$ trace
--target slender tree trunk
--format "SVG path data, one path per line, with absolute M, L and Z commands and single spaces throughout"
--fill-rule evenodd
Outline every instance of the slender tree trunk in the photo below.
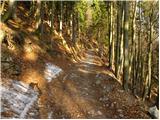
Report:
M 72 27 L 72 40 L 74 44 L 75 42 L 76 35 L 75 30 L 76 25 L 75 20 L 75 13 L 73 11 L 73 13 L 72 16 L 73 14 L 72 19 L 72 24 L 73 22 Z
M 113 37 L 112 39 L 113 35 L 112 37 L 113 33 L 112 34 L 113 30 L 113 26 L 112 24 L 113 22 L 113 18 L 112 20 L 113 16 L 113 6 L 111 1 L 110 3 L 110 19 L 109 23 L 110 21 L 109 34 L 109 47 L 110 45 L 109 50 L 109 65 L 112 69 L 112 62 L 113 54 L 112 56 L 113 52 L 113 47 L 112 49 L 113 42 L 112 44 L 113 41 Z
M 114 67 L 115 61 L 115 43 L 114 38 L 113 38 L 115 34 L 115 29 L 114 31 L 115 25 L 113 24 L 114 22 L 113 11 L 114 5 L 114 1 L 112 4 L 112 17 L 111 15 L 112 19 L 112 41 L 111 46 L 112 50 L 111 48 L 112 51 L 111 58 L 112 63 L 111 61 L 111 67 L 114 72 L 115 70 L 115 65 Z
M 2 12 L 3 12 L 6 1 L 2 1 L 2 4 L 0 8 L 0 14 L 2 17 Z
M 141 87 L 143 84 L 143 64 L 142 51 L 142 40 L 141 35 L 142 37 L 141 32 L 142 27 L 141 18 L 142 14 L 141 9 L 141 1 L 139 1 L 140 6 L 139 4 L 140 7 L 139 12 L 140 26 L 139 34 L 140 32 L 139 37 L 140 47 L 139 52 L 140 50 L 140 58 L 139 56 L 140 60 L 139 63 L 140 61 L 140 66 L 139 75 L 140 73 L 139 77 L 140 81 L 139 79 L 140 84 L 139 82 L 140 87 L 139 85 L 139 91 L 140 89 L 139 93 L 141 93 L 141 88 L 143 87 Z
M 120 39 L 121 37 L 120 41 L 121 39 L 120 44 L 120 64 L 119 71 L 122 76 L 123 74 L 123 70 L 124 56 L 124 40 L 123 42 L 124 33 L 123 32 L 124 26 L 123 22 L 124 24 L 124 8 L 123 10 L 124 6 L 122 1 L 121 4 L 121 14 L 122 18 L 121 23 L 121 29 L 120 30 L 121 34 Z
M 73 34 L 73 30 L 72 32 L 73 28 L 72 30 L 73 26 L 73 14 L 71 12 L 70 19 L 70 37 L 72 41 L 73 36 L 72 38 Z
M 44 28 L 43 21 L 44 23 L 44 1 L 42 1 L 41 6 L 41 40 L 43 40 Z
M 128 74 L 129 66 L 129 62 L 128 49 L 129 51 L 128 46 L 128 7 L 129 7 L 128 3 L 129 5 L 128 1 L 125 1 L 124 4 L 124 13 L 125 11 L 124 18 L 124 79 L 123 80 L 124 84 L 122 85 L 124 85 L 124 89 L 127 90 L 128 90 Z
M 150 93 L 151 89 L 150 90 L 151 86 L 151 77 L 152 73 L 151 75 L 152 69 L 151 70 L 152 56 L 152 41 L 153 27 L 151 17 L 150 15 L 150 32 L 149 36 L 148 51 L 148 71 L 147 75 L 146 79 L 147 77 L 145 84 L 145 88 L 143 96 L 143 99 L 144 101 L 148 94 L 150 97 Z
M 78 34 L 77 32 L 77 38 L 80 39 L 80 26 L 79 17 L 79 13 L 77 13 L 77 30 Z
M 63 10 L 62 11 L 63 7 L 62 9 L 63 5 L 62 0 L 61 1 L 61 5 L 60 3 L 61 7 L 60 5 L 61 9 L 59 10 L 61 10 L 60 17 L 60 36 L 62 36 L 62 21 L 63 17 L 62 19 L 63 13 L 62 14 Z
M 133 58 L 133 73 L 132 78 L 133 76 L 132 85 L 132 89 L 135 96 L 136 94 L 136 42 L 133 43 L 134 45 L 133 53 L 134 51 Z
M 139 90 L 140 86 L 139 87 L 141 80 L 141 68 L 142 70 L 141 63 L 141 46 L 142 48 L 141 43 L 141 13 L 140 0 L 139 2 L 139 26 L 138 39 L 138 49 L 137 62 L 137 68 L 136 72 L 137 70 L 136 78 L 137 82 L 137 86 L 136 89 Z M 139 91 L 138 92 L 139 94 Z
M 54 29 L 54 1 L 52 1 L 51 16 L 51 33 L 53 33 Z
M 35 25 L 36 29 L 38 29 L 40 24 L 41 24 L 40 14 L 41 8 L 41 1 L 39 0 L 37 0 L 37 9 L 35 13 L 36 21 L 36 27 Z
M 108 2 L 108 9 L 109 7 L 108 14 L 108 27 L 109 25 L 108 30 L 109 36 L 108 37 L 109 41 L 108 46 L 109 44 L 109 68 L 111 65 L 111 41 L 110 43 L 111 39 L 111 34 L 112 36 L 111 31 L 111 18 L 110 20 L 111 16 L 110 13 L 111 15 L 110 8 L 110 2 Z
M 115 62 L 116 60 L 115 69 L 115 73 L 117 78 L 119 75 L 119 64 L 120 60 L 119 56 L 120 52 L 119 54 L 120 44 L 120 39 L 119 35 L 120 31 L 120 11 L 121 13 L 119 5 L 119 1 L 117 1 L 117 7 L 118 5 L 117 12 L 117 35 L 116 48 L 116 58 Z
M 13 17 L 13 14 L 14 14 L 14 4 L 15 4 L 15 0 L 11 0 L 11 1 L 9 1 L 9 7 L 6 13 L 3 14 L 1 17 L 1 22 L 7 22 L 12 17 Z M 6 2 L 4 1 L 4 2 Z M 2 9 L 2 10 L 4 10 Z M 4 3 L 5 4 L 5 3 Z M 1 12 L 2 12 L 2 11 Z
M 134 65 L 133 63 L 134 61 L 133 62 L 134 53 L 135 45 L 134 47 L 135 37 L 135 30 L 136 26 L 135 22 L 136 18 L 135 20 L 136 16 L 136 13 L 137 3 L 135 0 L 134 5 L 134 9 L 132 23 L 132 36 L 131 49 L 130 63 L 129 70 L 129 75 L 131 82 L 131 87 L 133 84 L 132 85 L 134 78 L 133 79 L 134 74 L 133 72 L 135 70 L 133 69 Z M 133 88 L 132 86 L 131 88 Z
M 141 63 L 142 61 L 141 66 L 142 64 L 141 68 L 142 66 L 141 71 L 141 82 L 140 87 L 141 85 L 140 89 L 140 93 L 143 93 L 143 89 L 144 77 L 144 58 L 142 56 Z M 142 97 L 143 99 L 143 94 Z
M 12 18 L 16 19 L 17 17 L 16 13 L 17 5 L 17 1 L 15 1 L 13 5 L 12 16 Z
M 150 98 L 151 88 L 151 81 L 152 71 L 151 67 L 153 66 L 151 66 L 152 60 L 152 39 L 153 31 L 153 27 L 152 23 L 150 23 L 150 33 L 149 46 L 149 50 L 148 59 L 149 57 L 148 62 L 148 84 L 149 92 L 148 90 L 149 93 L 148 94 Z M 151 20 L 149 21 L 151 22 Z

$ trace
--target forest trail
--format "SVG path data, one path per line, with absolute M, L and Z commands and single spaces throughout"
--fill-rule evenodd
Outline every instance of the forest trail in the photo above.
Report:
M 5 96 L 2 100 L 3 104 L 3 111 L 2 118 L 39 118 L 43 119 L 50 118 L 107 118 L 148 118 L 150 117 L 146 114 L 144 105 L 134 97 L 132 93 L 124 91 L 121 84 L 116 80 L 114 75 L 108 68 L 103 66 L 100 58 L 94 50 L 91 49 L 87 50 L 82 50 L 80 54 L 82 56 L 80 60 L 74 63 L 65 61 L 64 59 L 58 59 L 46 60 L 38 59 L 35 64 L 31 63 L 23 63 L 22 72 L 18 80 L 9 78 L 2 79 L 2 91 L 4 90 L 2 95 Z M 36 86 L 29 86 L 33 83 L 38 85 L 38 91 Z
M 96 64 L 95 58 L 98 56 L 95 56 L 93 51 L 92 50 L 88 50 L 85 54 L 85 58 L 75 65 L 75 67 L 71 69 L 68 73 L 59 77 L 60 79 L 54 80 L 48 85 L 50 92 L 50 94 L 47 99 L 51 99 L 47 101 L 52 102 L 47 105 L 52 105 L 47 108 L 42 108 L 43 113 L 41 117 L 44 118 L 48 117 L 49 118 L 106 118 L 104 111 L 105 111 L 102 104 L 98 101 L 98 97 L 95 95 L 99 95 L 98 91 L 95 88 L 96 75 L 97 75 L 96 71 L 98 72 L 96 69 L 97 62 Z M 46 114 L 44 114 L 44 111 L 46 111 Z M 48 110 L 43 110 L 46 109 Z
M 156 1 L 151 3 L 144 1 L 135 1 L 131 2 L 123 1 L 87 1 L 83 0 L 77 1 L 37 1 L 33 0 L 29 1 L 20 1 L 10 0 L 1 2 L 1 12 L 2 19 L 0 22 L 1 62 L 1 73 L 0 98 L 1 96 L 0 118 L 5 119 L 17 118 L 38 119 L 86 118 L 128 119 L 148 119 L 153 117 L 160 118 L 156 116 L 159 112 L 159 70 L 157 66 L 159 66 L 159 57 L 158 29 L 156 26 L 158 25 L 158 2 Z
M 41 95 L 40 100 L 41 108 L 39 105 L 39 110 L 41 118 L 144 118 L 148 117 L 143 113 L 133 113 L 132 109 L 129 105 L 134 106 L 136 102 L 135 98 L 129 94 L 126 94 L 122 89 L 119 83 L 112 78 L 111 72 L 102 67 L 98 56 L 96 56 L 95 52 L 91 50 L 87 50 L 89 51 L 84 52 L 84 59 L 83 59 L 68 71 L 61 75 L 56 79 L 47 84 L 47 89 L 45 93 Z M 116 94 L 114 99 L 113 94 Z M 128 112 L 127 109 L 131 109 Z M 103 71 L 107 71 L 106 73 Z M 132 112 L 129 114 L 127 113 Z

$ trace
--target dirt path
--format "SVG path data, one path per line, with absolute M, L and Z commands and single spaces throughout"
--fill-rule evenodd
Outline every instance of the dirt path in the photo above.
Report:
M 98 91 L 94 90 L 94 85 L 95 79 L 91 79 L 94 78 L 93 75 L 96 76 L 96 73 L 94 68 L 96 64 L 94 66 L 94 58 L 93 53 L 92 51 L 88 51 L 85 55 L 85 59 L 84 59 L 71 70 L 68 73 L 61 76 L 55 80 L 52 81 L 48 86 L 49 94 L 44 94 L 42 97 L 43 100 L 45 96 L 49 96 L 48 97 L 49 100 L 45 101 L 45 105 L 44 103 L 45 108 L 43 107 L 41 111 L 42 111 L 43 115 L 40 117 L 44 118 L 48 117 L 49 118 L 104 118 L 106 117 L 103 112 L 104 111 L 101 103 L 97 100 L 96 96 Z M 47 109 L 46 107 L 47 105 L 48 107 Z M 48 110 L 43 110 L 46 109 Z
M 113 73 L 107 68 L 103 67 L 100 59 L 93 50 L 84 51 L 84 57 L 77 63 L 69 63 L 66 61 L 59 59 L 56 65 L 56 60 L 39 62 L 35 63 L 30 66 L 27 63 L 26 67 L 28 67 L 22 71 L 23 73 L 20 81 L 16 81 L 18 84 L 13 84 L 15 80 L 10 80 L 4 79 L 3 82 L 4 83 L 3 87 L 8 88 L 8 93 L 4 92 L 4 96 L 6 96 L 6 101 L 3 101 L 5 110 L 3 117 L 6 118 L 18 118 L 21 116 L 24 118 L 45 118 L 43 119 L 52 118 L 89 118 L 137 118 L 149 118 L 145 112 L 144 107 L 132 94 L 131 92 L 125 92 L 122 87 L 122 86 L 115 78 Z M 18 82 L 25 82 L 28 87 L 30 83 L 37 83 L 40 89 L 38 89 L 38 95 L 36 91 L 32 92 L 37 95 L 36 100 L 32 100 L 35 96 L 29 96 L 31 91 L 36 90 L 33 88 L 27 87 L 24 89 L 24 85 Z M 28 98 L 32 101 L 25 102 L 28 94 Z M 18 114 L 15 114 L 11 110 L 15 111 L 19 110 Z M 27 90 L 27 94 L 25 91 L 21 91 L 21 89 Z M 56 76 L 55 78 L 55 74 L 59 72 L 61 72 Z M 23 111 L 26 114 L 19 114 Z M 5 104 L 8 100 L 9 105 Z M 16 98 L 14 93 L 16 93 Z M 9 113 L 13 113 L 13 114 L 8 114 Z M 26 104 L 22 103 L 26 102 Z
M 135 108 L 138 109 L 135 98 L 128 93 L 125 93 L 122 88 L 121 85 L 110 76 L 111 73 L 102 67 L 98 57 L 95 55 L 94 51 L 90 50 L 85 53 L 84 59 L 83 59 L 77 64 L 64 74 L 59 77 L 48 84 L 47 88 L 46 93 L 41 96 L 45 104 L 42 106 L 46 106 L 40 109 L 41 113 L 41 118 L 144 118 L 148 117 L 142 112 L 138 114 L 134 112 Z M 134 109 L 134 105 L 136 106 Z

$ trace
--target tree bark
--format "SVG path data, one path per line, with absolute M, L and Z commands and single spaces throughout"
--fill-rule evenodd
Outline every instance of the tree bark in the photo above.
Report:
M 151 68 L 152 58 L 152 41 L 153 29 L 152 20 L 152 16 L 150 16 L 150 29 L 149 34 L 148 49 L 148 62 L 147 60 L 148 64 L 148 69 L 147 78 L 145 83 L 145 87 L 143 96 L 143 100 L 146 100 L 144 99 L 148 96 L 146 95 L 150 96 L 151 88 L 151 82 L 152 72 L 151 74 L 152 70 Z
M 123 70 L 124 56 L 124 40 L 123 42 L 124 33 L 123 32 L 124 26 L 123 22 L 124 24 L 124 6 L 122 1 L 121 3 L 121 14 L 122 18 L 121 23 L 120 36 L 121 34 L 120 38 L 121 42 L 120 40 L 120 62 L 119 71 L 122 76 L 123 74 Z
M 130 62 L 129 71 L 129 75 L 131 82 L 131 87 L 133 90 L 133 84 L 132 84 L 134 79 L 133 75 L 134 77 L 134 69 L 133 68 L 134 66 L 133 61 L 134 63 L 133 58 L 135 54 L 134 53 L 135 45 L 134 47 L 135 43 L 134 45 L 135 39 L 135 34 L 136 22 L 135 24 L 136 20 L 136 18 L 135 20 L 136 16 L 137 3 L 135 0 L 134 5 L 133 17 L 132 22 L 132 36 L 131 40 L 132 38 L 131 45 L 131 51 Z
M 62 19 L 63 13 L 62 14 L 63 10 L 62 9 L 63 5 L 62 0 L 61 0 L 60 7 L 61 12 L 60 13 L 60 36 L 62 36 L 62 21 L 63 17 Z
M 35 25 L 36 29 L 35 27 L 36 31 L 38 29 L 40 24 L 41 24 L 40 13 L 41 15 L 40 11 L 41 13 L 41 1 L 39 0 L 37 0 L 37 9 L 35 13 L 36 21 L 36 27 Z
M 113 53 L 113 47 L 112 49 L 113 41 L 113 35 L 112 37 L 113 33 L 112 34 L 113 30 L 113 26 L 112 24 L 113 22 L 113 6 L 111 1 L 110 4 L 110 21 L 109 21 L 110 23 L 109 27 L 110 25 L 109 30 L 109 65 L 112 69 L 112 65 Z
M 52 1 L 51 16 L 51 33 L 53 33 L 54 29 L 54 1 Z
M 128 77 L 129 63 L 128 50 L 129 50 L 128 47 L 128 9 L 129 3 L 126 1 L 124 1 L 124 13 L 125 11 L 124 16 L 124 77 L 123 81 L 124 89 L 127 90 L 128 90 Z
M 118 0 L 117 3 L 117 35 L 116 48 L 116 58 L 115 62 L 116 60 L 115 68 L 115 72 L 117 79 L 119 75 L 119 64 L 120 60 L 119 56 L 120 52 L 119 54 L 120 44 L 120 39 L 119 35 L 120 31 L 120 26 L 119 28 L 120 24 L 120 11 L 121 13 L 120 9 L 119 5 L 120 7 L 119 2 Z
M 14 12 L 14 8 L 15 0 L 11 0 L 10 2 L 9 0 L 9 7 L 7 12 L 5 13 L 3 13 L 5 14 L 1 16 L 1 22 L 6 22 L 12 17 L 14 17 L 12 15 L 14 14 L 13 10 Z M 4 0 L 4 2 L 5 2 L 5 1 Z M 2 12 L 2 11 L 1 10 L 1 12 Z
M 41 40 L 43 40 L 44 28 L 43 21 L 44 23 L 44 3 L 43 2 L 45 1 L 42 1 L 41 6 Z

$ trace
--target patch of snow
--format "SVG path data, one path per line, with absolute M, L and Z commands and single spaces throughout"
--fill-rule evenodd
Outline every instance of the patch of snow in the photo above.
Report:
M 33 104 L 35 100 L 36 101 L 38 97 L 36 96 L 34 96 L 31 100 L 25 107 L 21 114 L 20 113 L 20 118 L 25 118 L 25 117 L 27 113 Z
M 38 93 L 32 89 L 29 85 L 22 82 L 16 81 L 14 80 L 12 81 L 10 86 L 0 86 L 0 89 L 2 93 L 2 104 L 4 108 L 4 109 L 8 109 L 13 111 L 14 113 L 15 114 L 11 117 L 22 118 L 26 118 L 24 117 L 28 114 L 27 113 L 31 107 L 37 99 L 38 97 Z M 6 101 L 4 104 L 3 101 Z
M 5 111 L 5 110 L 1 105 L 0 110 L 1 113 Z
M 25 92 L 27 92 L 28 88 L 29 90 L 29 85 L 22 82 L 14 81 L 13 83 L 13 87 L 19 91 L 19 90 Z
M 156 106 L 151 107 L 149 108 L 149 112 L 155 119 L 159 119 L 159 111 Z
M 46 67 L 44 72 L 45 76 L 45 77 L 48 81 L 49 82 L 53 81 L 51 80 L 57 77 L 56 76 L 60 74 L 61 71 L 62 73 L 62 69 L 57 66 L 50 63 L 46 63 Z

